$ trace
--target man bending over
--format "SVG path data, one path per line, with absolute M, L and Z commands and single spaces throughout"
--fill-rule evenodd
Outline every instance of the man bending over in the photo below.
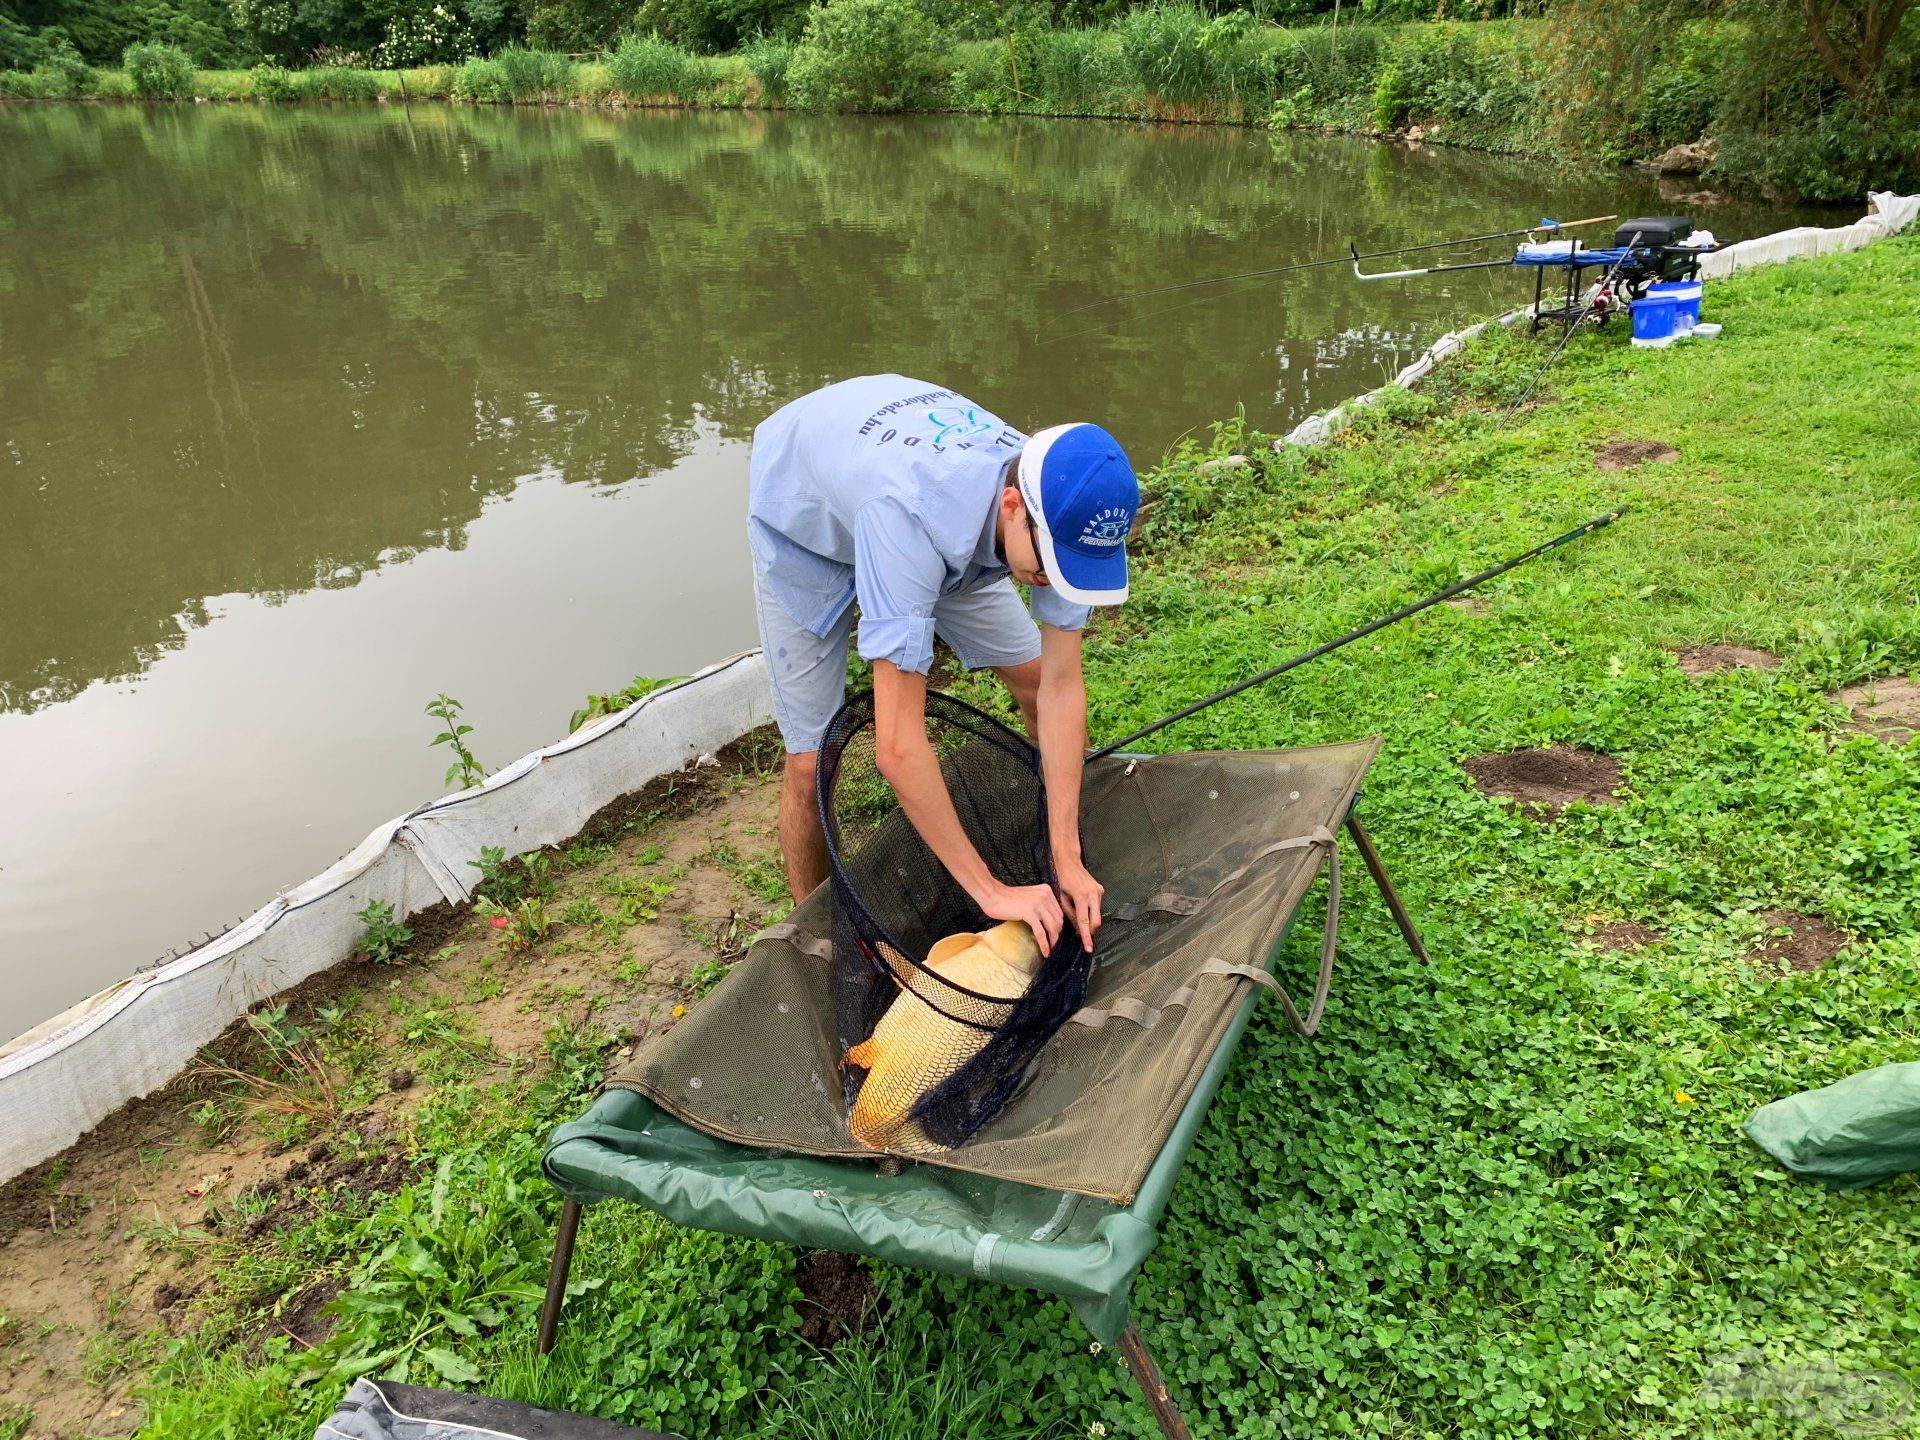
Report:
M 1090 423 L 1055 426 L 1028 437 L 951 390 L 892 374 L 832 384 L 788 404 L 756 428 L 752 453 L 748 528 L 755 566 L 757 611 L 777 722 L 788 750 L 778 826 L 788 882 L 797 901 L 827 878 L 828 858 L 814 793 L 818 748 L 844 697 L 846 654 L 859 601 L 858 652 L 873 664 L 877 762 L 919 835 L 981 910 L 991 919 L 1025 921 L 1047 954 L 1070 923 L 1090 951 L 1101 920 L 1101 889 L 1080 855 L 1078 809 L 1086 733 L 1081 631 L 1091 606 L 1119 604 L 1127 595 L 1125 544 L 1138 502 L 1137 480 L 1117 442 Z M 991 873 L 961 825 L 924 727 L 925 698 L 936 633 L 968 669 L 992 668 L 1009 687 L 1041 756 L 1058 893 L 1044 885 L 1010 886 Z M 1031 617 L 1012 586 L 1030 587 Z

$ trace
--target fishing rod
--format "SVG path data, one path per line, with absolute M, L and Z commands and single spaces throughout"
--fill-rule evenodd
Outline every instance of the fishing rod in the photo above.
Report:
M 1106 757 L 1143 738 L 1229 698 L 1429 608 L 1618 520 L 1631 507 L 1622 506 L 1470 577 L 1192 703 L 1087 755 L 1088 760 Z
M 1568 222 L 1559 222 L 1547 219 L 1525 228 L 1391 248 L 1360 254 L 1350 242 L 1349 256 L 1338 256 L 1141 290 L 1104 298 L 1061 312 L 1058 319 L 1129 300 L 1142 299 L 1168 293 L 1380 258 L 1529 235 L 1541 230 L 1557 231 L 1585 227 L 1617 219 L 1617 215 L 1606 215 Z

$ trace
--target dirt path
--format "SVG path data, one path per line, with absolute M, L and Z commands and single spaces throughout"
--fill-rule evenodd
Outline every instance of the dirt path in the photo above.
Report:
M 551 928 L 530 946 L 467 906 L 417 918 L 404 961 L 397 966 L 341 965 L 297 989 L 270 1034 L 313 1033 L 304 1052 L 319 1057 L 325 1080 L 294 1087 L 257 1025 L 238 1024 L 210 1050 L 239 1071 L 269 1076 L 279 1090 L 192 1072 L 113 1115 L 62 1155 L 0 1189 L 0 1435 L 12 1440 L 132 1434 L 142 1418 L 132 1387 L 171 1336 L 194 1324 L 219 1265 L 210 1232 L 227 1244 L 264 1242 L 277 1224 L 310 1211 L 315 1191 L 377 1193 L 406 1183 L 413 1114 L 430 1095 L 541 1067 L 555 1024 L 605 1035 L 610 1052 L 627 1052 L 704 992 L 759 928 L 783 911 L 767 744 L 753 736 L 712 764 L 657 783 L 603 811 L 572 845 L 547 852 L 552 892 L 543 903 Z M 270 1324 L 311 1344 L 331 1321 L 318 1308 L 332 1292 L 321 1278 L 288 1294 Z

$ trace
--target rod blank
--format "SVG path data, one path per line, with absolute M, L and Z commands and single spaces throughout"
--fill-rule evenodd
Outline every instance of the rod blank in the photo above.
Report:
M 1559 536 L 1452 585 L 1203 698 L 1090 753 L 1088 759 L 1101 759 L 1143 738 L 1229 698 L 1440 603 L 1617 520 L 1631 508 L 1623 506 L 1587 522 Z

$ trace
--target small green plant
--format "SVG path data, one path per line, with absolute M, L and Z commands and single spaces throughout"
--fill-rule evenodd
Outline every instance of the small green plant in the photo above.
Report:
M 442 692 L 426 708 L 426 714 L 440 720 L 445 727 L 431 742 L 432 746 L 447 745 L 456 757 L 445 773 L 445 783 L 467 790 L 485 779 L 486 771 L 464 740 L 474 727 L 459 722 L 457 718 L 462 708 L 459 701 Z
M 448 1155 L 438 1161 L 430 1186 L 408 1185 L 365 1221 L 359 1239 L 367 1255 L 330 1308 L 340 1316 L 339 1329 L 312 1354 L 309 1372 L 339 1379 L 374 1373 L 399 1381 L 436 1379 L 467 1387 L 483 1382 L 482 1372 L 458 1352 L 465 1343 L 494 1332 L 513 1319 L 527 1319 L 540 1298 L 541 1246 L 546 1224 L 524 1175 L 537 1176 L 537 1152 L 525 1137 L 518 1137 L 505 1153 Z
M 699 999 L 711 991 L 731 971 L 731 964 L 718 960 L 705 960 L 695 965 L 689 973 L 684 988 L 689 999 Z
M 124 51 L 122 64 L 135 94 L 146 99 L 181 99 L 191 96 L 194 71 L 194 64 L 187 52 L 174 45 L 153 43 L 131 45 Z
M 589 721 L 604 715 L 623 711 L 653 691 L 678 682 L 682 677 L 656 678 L 636 676 L 628 685 L 620 690 L 606 694 L 590 694 L 584 707 L 573 712 L 569 724 L 569 733 L 576 731 Z
M 483 846 L 478 860 L 467 863 L 480 870 L 481 876 L 475 887 L 475 896 L 505 906 L 517 899 L 522 889 L 521 875 L 507 858 L 503 847 Z
M 476 911 L 488 920 L 491 927 L 499 931 L 502 947 L 512 953 L 521 953 L 530 949 L 550 933 L 554 920 L 547 909 L 545 899 L 538 895 L 528 895 L 511 904 L 502 904 L 483 898 L 476 906 Z
M 360 959 L 379 964 L 392 964 L 401 960 L 403 949 L 413 936 L 410 928 L 395 919 L 392 904 L 375 900 L 355 915 L 363 925 L 363 932 L 355 947 Z

